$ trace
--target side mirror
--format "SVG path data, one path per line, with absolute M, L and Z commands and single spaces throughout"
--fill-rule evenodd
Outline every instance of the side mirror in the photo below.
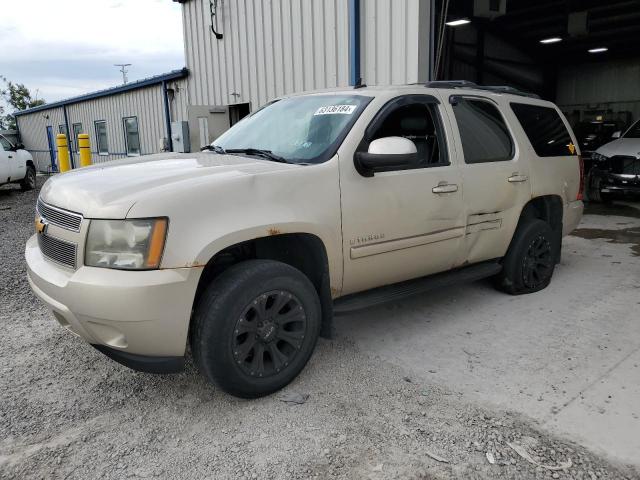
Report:
M 621 131 L 617 131 L 613 133 L 611 138 L 617 139 L 621 137 L 622 132 Z
M 367 152 L 356 152 L 354 159 L 355 167 L 360 174 L 366 177 L 372 177 L 375 173 L 388 171 L 403 170 L 417 167 L 418 161 L 417 149 L 413 141 L 402 137 L 384 137 L 371 142 Z
M 15 145 L 15 150 L 18 151 L 16 150 L 21 150 L 25 149 L 25 148 L 24 144 L 20 143 L 19 143 Z

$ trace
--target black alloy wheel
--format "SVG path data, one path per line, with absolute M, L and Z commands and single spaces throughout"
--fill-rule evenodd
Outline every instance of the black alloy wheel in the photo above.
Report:
M 255 377 L 267 377 L 275 375 L 285 368 L 293 361 L 300 350 L 306 334 L 307 318 L 304 310 L 299 300 L 292 293 L 282 290 L 277 290 L 264 293 L 253 300 L 245 309 L 236 323 L 232 340 L 232 347 L 235 360 L 242 370 L 248 375 Z
M 533 289 L 537 289 L 547 281 L 554 267 L 554 259 L 550 242 L 542 235 L 538 235 L 531 242 L 522 260 L 522 280 L 524 285 L 528 288 Z

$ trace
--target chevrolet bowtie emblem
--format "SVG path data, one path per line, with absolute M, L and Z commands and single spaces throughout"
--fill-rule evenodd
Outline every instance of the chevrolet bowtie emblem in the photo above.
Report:
M 36 232 L 39 234 L 45 234 L 48 226 L 48 222 L 47 224 L 46 220 L 39 216 L 37 216 L 35 220 L 35 226 Z

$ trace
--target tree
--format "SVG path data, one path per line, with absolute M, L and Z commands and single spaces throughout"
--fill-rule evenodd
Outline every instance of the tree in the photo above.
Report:
M 35 98 L 24 84 L 16 83 L 7 80 L 4 76 L 0 76 L 0 80 L 4 83 L 4 88 L 0 88 L 0 96 L 14 112 L 42 105 L 46 103 L 44 100 Z M 4 108 L 0 105 L 0 128 L 15 129 L 16 126 L 15 117 L 10 114 L 4 115 Z

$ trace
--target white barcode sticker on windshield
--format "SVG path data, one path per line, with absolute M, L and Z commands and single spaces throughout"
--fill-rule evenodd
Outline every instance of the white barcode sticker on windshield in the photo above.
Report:
M 316 111 L 314 115 L 343 114 L 350 115 L 355 111 L 356 107 L 355 105 L 333 105 L 329 106 L 325 106 L 321 107 Z

